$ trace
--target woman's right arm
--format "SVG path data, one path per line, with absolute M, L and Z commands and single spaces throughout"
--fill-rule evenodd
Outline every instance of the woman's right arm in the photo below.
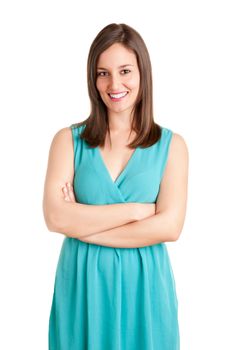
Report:
M 44 187 L 43 202 L 43 212 L 45 221 L 49 231 L 62 233 L 69 237 L 80 238 L 88 235 L 107 230 L 138 220 L 141 215 L 138 210 L 139 208 L 138 203 L 122 203 L 106 205 L 88 205 L 76 202 L 65 202 L 62 189 L 67 182 L 73 183 L 74 171 L 74 155 L 73 148 L 72 131 L 69 126 L 58 131 L 55 135 L 52 141 L 49 152 L 47 170 Z M 146 208 L 146 215 L 152 215 L 153 207 L 148 205 Z

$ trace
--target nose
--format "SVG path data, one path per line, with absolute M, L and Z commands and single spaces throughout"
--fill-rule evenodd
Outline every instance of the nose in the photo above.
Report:
M 117 91 L 118 87 L 119 89 L 121 85 L 121 80 L 119 75 L 116 72 L 115 74 L 111 74 L 109 84 L 110 89 L 114 91 Z

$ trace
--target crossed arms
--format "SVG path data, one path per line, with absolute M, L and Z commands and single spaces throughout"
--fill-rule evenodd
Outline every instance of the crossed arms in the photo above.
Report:
M 45 221 L 49 230 L 54 232 L 58 232 L 70 237 L 76 238 L 87 243 L 95 244 L 112 247 L 125 248 L 142 247 L 169 241 L 176 241 L 179 237 L 183 227 L 186 210 L 187 196 L 188 172 L 188 151 L 184 139 L 178 134 L 174 133 L 170 145 L 169 154 L 156 203 L 152 209 L 152 204 L 132 203 L 122 203 L 107 205 L 86 205 L 75 202 L 72 186 L 66 187 L 66 192 L 62 191 L 66 182 L 72 182 L 74 170 L 73 167 L 73 148 L 71 130 L 68 128 L 63 128 L 55 136 L 52 142 L 49 155 L 48 166 L 44 189 L 43 208 Z

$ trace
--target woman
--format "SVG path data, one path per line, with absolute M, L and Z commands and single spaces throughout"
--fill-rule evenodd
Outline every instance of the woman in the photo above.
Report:
M 52 305 L 49 322 L 49 350 L 153 350 L 179 350 L 178 304 L 173 273 L 165 242 L 176 241 L 179 237 L 183 226 L 186 208 L 187 190 L 188 156 L 187 146 L 182 136 L 154 122 L 153 117 L 152 92 L 152 75 L 150 59 L 146 46 L 139 33 L 126 24 L 117 24 L 113 23 L 102 29 L 94 40 L 90 48 L 87 67 L 89 93 L 91 104 L 91 115 L 84 121 L 59 130 L 53 139 L 50 150 L 44 190 L 43 210 L 48 229 L 65 235 L 57 267 Z

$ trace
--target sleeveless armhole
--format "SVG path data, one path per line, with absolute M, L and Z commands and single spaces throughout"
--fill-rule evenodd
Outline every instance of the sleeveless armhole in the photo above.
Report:
M 165 128 L 163 126 L 162 131 L 161 150 L 161 154 L 162 160 L 161 158 L 160 176 L 160 182 L 162 181 L 164 174 L 168 158 L 170 146 L 171 140 L 173 135 L 173 131 L 171 129 Z
M 75 171 L 79 164 L 81 148 L 80 145 L 80 137 L 79 139 L 80 128 L 72 124 L 70 127 L 71 128 L 73 144 L 74 160 L 74 170 L 75 168 Z
M 77 139 L 76 141 L 77 135 L 77 128 L 72 125 L 69 127 L 71 128 L 72 136 L 73 146 L 74 158 L 75 160 L 77 145 Z

